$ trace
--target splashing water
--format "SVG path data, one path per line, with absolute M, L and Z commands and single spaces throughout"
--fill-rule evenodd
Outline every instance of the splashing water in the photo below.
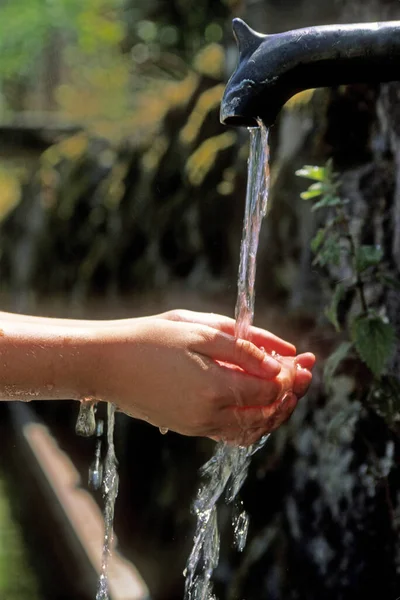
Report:
M 193 548 L 188 560 L 184 574 L 186 578 L 185 587 L 185 600 L 215 600 L 212 588 L 211 578 L 219 559 L 220 542 L 217 521 L 217 502 L 225 491 L 225 502 L 234 504 L 233 517 L 232 521 L 235 547 L 241 552 L 245 547 L 249 523 L 248 514 L 242 510 L 238 498 L 238 494 L 246 478 L 252 456 L 263 446 L 270 435 L 266 435 L 257 443 L 248 448 L 240 447 L 232 447 L 223 442 L 218 443 L 214 455 L 201 469 L 201 474 L 208 480 L 199 491 L 193 508 L 197 521 Z M 259 120 L 259 127 L 250 129 L 250 154 L 248 164 L 248 176 L 245 213 L 240 258 L 237 301 L 235 314 L 236 320 L 235 336 L 243 339 L 247 338 L 254 314 L 256 259 L 261 224 L 267 210 L 269 177 L 269 162 L 268 131 Z
M 108 423 L 107 426 L 107 441 L 108 445 L 106 457 L 104 463 L 103 490 L 103 496 L 105 500 L 104 518 L 105 527 L 102 560 L 100 576 L 96 596 L 96 600 L 109 600 L 108 581 L 108 560 L 110 556 L 113 537 L 113 527 L 115 503 L 118 493 L 118 484 L 117 461 L 115 453 L 114 440 L 115 413 L 116 409 L 114 404 L 108 403 L 107 408 Z

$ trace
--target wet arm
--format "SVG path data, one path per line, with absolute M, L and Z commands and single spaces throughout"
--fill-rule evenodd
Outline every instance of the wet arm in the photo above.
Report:
M 89 385 L 91 373 L 95 365 L 96 355 L 91 343 L 92 330 L 82 326 L 70 327 L 67 321 L 60 325 L 60 321 L 36 318 L 25 320 L 13 315 L 0 318 L 0 400 L 68 399 L 77 399 L 90 392 Z

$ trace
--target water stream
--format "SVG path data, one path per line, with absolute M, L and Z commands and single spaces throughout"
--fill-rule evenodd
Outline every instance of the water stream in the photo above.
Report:
M 185 587 L 185 600 L 215 600 L 211 578 L 219 559 L 220 541 L 217 520 L 217 502 L 224 493 L 226 502 L 234 505 L 232 521 L 235 547 L 241 552 L 245 547 L 249 522 L 247 513 L 242 509 L 238 494 L 247 476 L 249 466 L 254 453 L 263 447 L 269 436 L 267 434 L 257 443 L 248 448 L 230 446 L 223 442 L 218 442 L 214 455 L 201 469 L 201 475 L 207 480 L 199 490 L 193 509 L 197 519 L 193 548 L 188 560 L 184 574 L 186 578 Z M 248 176 L 245 213 L 240 258 L 237 301 L 235 313 L 236 321 L 235 335 L 243 339 L 247 338 L 254 314 L 256 260 L 261 224 L 267 209 L 269 182 L 269 162 L 268 131 L 260 121 L 259 127 L 250 129 L 250 152 L 248 164 Z
M 115 404 L 107 403 L 107 452 L 104 463 L 103 474 L 103 496 L 105 501 L 104 516 L 105 527 L 103 548 L 101 570 L 96 596 L 96 600 L 109 600 L 108 581 L 108 561 L 111 553 L 113 537 L 113 528 L 115 504 L 118 492 L 118 484 L 117 461 L 115 453 L 114 440 L 115 413 L 116 409 Z
M 89 488 L 96 490 L 102 487 L 104 502 L 104 526 L 105 524 L 101 569 L 96 596 L 96 600 L 109 600 L 108 579 L 108 563 L 112 547 L 115 504 L 118 492 L 118 484 L 117 461 L 115 453 L 114 440 L 115 418 L 116 406 L 110 403 L 107 404 L 107 453 L 103 464 L 101 458 L 101 450 L 103 431 L 103 420 L 99 419 L 97 423 L 95 413 L 96 405 L 94 400 L 87 398 L 81 402 L 76 427 L 76 434 L 87 437 L 96 435 L 95 457 L 89 468 Z
M 239 551 L 243 551 L 246 541 L 249 521 L 247 513 L 242 508 L 238 494 L 247 476 L 251 458 L 265 443 L 269 436 L 267 434 L 256 444 L 248 448 L 230 446 L 223 442 L 218 443 L 213 457 L 202 467 L 201 474 L 207 481 L 199 491 L 194 507 L 197 523 L 193 547 L 185 571 L 186 578 L 185 600 L 214 600 L 211 578 L 214 570 L 218 564 L 220 544 L 217 520 L 217 502 L 224 493 L 226 502 L 234 505 L 232 521 L 235 546 Z M 245 213 L 240 258 L 237 301 L 235 313 L 236 321 L 235 336 L 243 339 L 247 338 L 254 314 L 256 259 L 261 224 L 267 208 L 269 179 L 268 146 L 268 131 L 260 121 L 259 127 L 250 129 L 250 154 L 248 164 L 248 177 Z M 107 404 L 107 454 L 104 462 L 102 482 L 105 503 L 104 514 L 105 527 L 101 571 L 95 600 L 109 600 L 107 568 L 112 544 L 115 501 L 118 493 L 117 461 L 115 456 L 114 441 L 115 405 Z M 82 403 L 76 431 L 83 435 L 92 435 L 95 431 L 95 423 L 93 402 Z M 167 428 L 159 428 L 162 435 L 167 432 Z

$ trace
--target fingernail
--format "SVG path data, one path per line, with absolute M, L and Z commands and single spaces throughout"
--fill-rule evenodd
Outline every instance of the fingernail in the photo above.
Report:
M 263 358 L 262 365 L 264 369 L 269 371 L 272 375 L 274 377 L 279 374 L 281 370 L 281 366 L 279 362 L 267 355 Z

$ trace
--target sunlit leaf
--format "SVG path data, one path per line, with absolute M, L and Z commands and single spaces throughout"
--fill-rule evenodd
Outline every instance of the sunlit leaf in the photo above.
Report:
M 313 184 L 306 191 L 301 193 L 300 195 L 302 199 L 307 200 L 312 199 L 319 196 L 323 193 L 323 187 L 322 185 L 320 182 Z
M 320 182 L 324 181 L 325 177 L 325 167 L 314 166 L 310 165 L 305 165 L 294 173 L 298 176 Z

